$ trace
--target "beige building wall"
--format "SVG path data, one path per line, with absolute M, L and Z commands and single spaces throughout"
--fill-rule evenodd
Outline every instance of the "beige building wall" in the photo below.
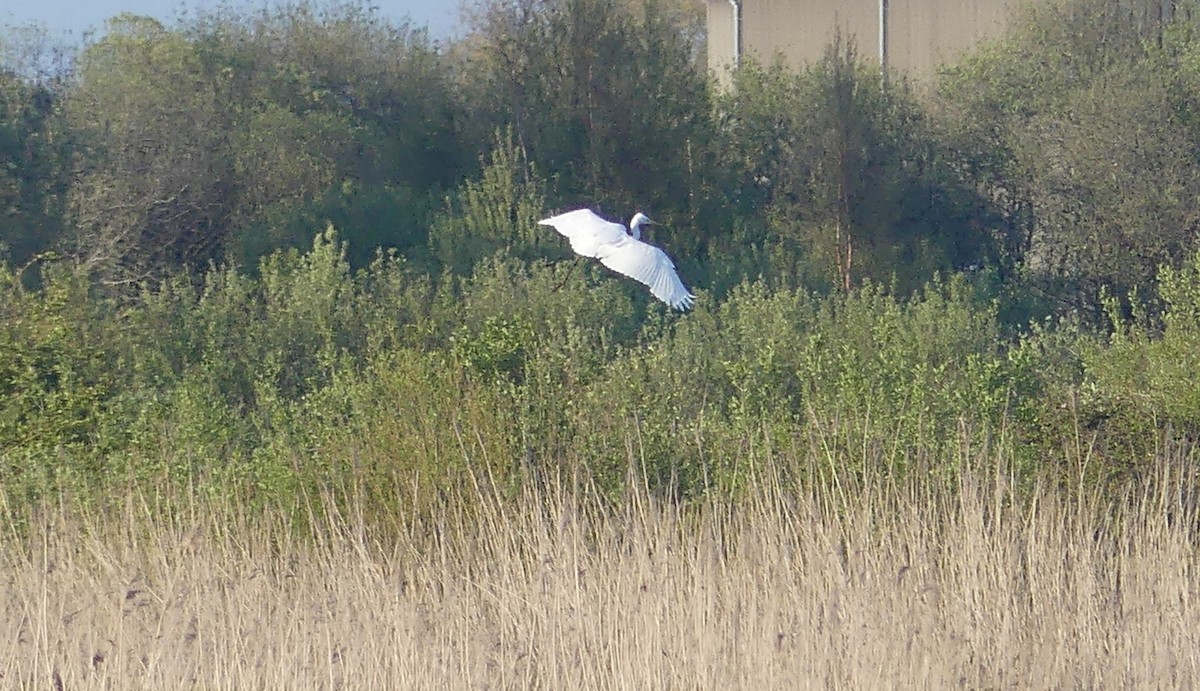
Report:
M 718 74 L 722 81 L 726 80 L 729 72 L 735 65 L 734 53 L 736 40 L 735 33 L 734 9 L 727 0 L 707 0 L 707 53 L 708 68 Z
M 737 0 L 741 8 L 740 45 L 742 55 L 769 62 L 780 56 L 789 64 L 796 66 L 819 59 L 839 27 L 845 36 L 854 36 L 860 57 L 879 60 L 880 0 Z M 888 0 L 888 65 L 916 77 L 931 75 L 937 65 L 953 60 L 962 52 L 987 36 L 1000 34 L 1020 0 Z M 734 13 L 730 0 L 707 0 L 709 67 L 722 78 L 734 64 Z
M 915 76 L 932 75 L 938 65 L 954 61 L 961 54 L 987 37 L 1001 34 L 1019 4 L 1019 0 L 889 0 L 889 66 Z

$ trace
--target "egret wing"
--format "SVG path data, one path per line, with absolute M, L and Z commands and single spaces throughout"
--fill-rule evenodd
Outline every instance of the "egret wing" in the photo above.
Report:
M 539 224 L 553 227 L 561 234 L 569 239 L 573 250 L 582 256 L 596 258 L 601 245 L 617 243 L 628 237 L 624 225 L 607 221 L 588 209 L 579 209 L 538 221 Z
M 695 297 L 685 288 L 678 275 L 671 259 L 659 248 L 644 242 L 627 237 L 624 241 L 614 246 L 603 248 L 599 258 L 604 265 L 611 269 L 645 284 L 654 296 L 674 309 L 683 310 L 690 309 Z

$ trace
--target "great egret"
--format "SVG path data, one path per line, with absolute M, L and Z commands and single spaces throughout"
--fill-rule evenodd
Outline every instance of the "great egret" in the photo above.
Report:
M 628 233 L 625 226 L 605 220 L 588 209 L 583 208 L 541 220 L 538 224 L 552 227 L 569 239 L 573 250 L 581 256 L 599 259 L 606 267 L 647 285 L 654 296 L 674 309 L 685 310 L 691 307 L 695 298 L 683 285 L 670 258 L 659 248 L 641 241 L 640 226 L 655 223 L 638 211 L 630 221 Z

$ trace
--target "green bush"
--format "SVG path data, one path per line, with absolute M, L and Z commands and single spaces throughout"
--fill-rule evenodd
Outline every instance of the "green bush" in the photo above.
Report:
M 1179 269 L 1163 266 L 1159 274 L 1159 294 L 1162 300 L 1161 337 L 1145 323 L 1131 323 L 1123 317 L 1111 300 L 1109 313 L 1113 323 L 1113 334 L 1106 345 L 1095 345 L 1084 352 L 1085 376 L 1083 406 L 1086 416 L 1093 424 L 1121 432 L 1118 438 L 1126 444 L 1121 455 L 1134 456 L 1135 460 L 1147 460 L 1164 426 L 1191 436 L 1200 435 L 1200 389 L 1195 382 L 1195 373 L 1200 370 L 1200 256 L 1199 252 L 1189 263 Z
M 111 407 L 121 385 L 109 367 L 115 325 L 92 300 L 84 277 L 56 266 L 47 272 L 42 290 L 33 293 L 22 289 L 19 276 L 5 269 L 0 285 L 0 456 L 5 460 L 0 468 L 6 482 L 39 486 L 90 479 L 105 472 L 105 452 L 120 442 L 106 434 L 120 429 L 110 425 Z

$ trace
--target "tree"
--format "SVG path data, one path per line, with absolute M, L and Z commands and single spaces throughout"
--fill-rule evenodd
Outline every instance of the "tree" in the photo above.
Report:
M 536 224 L 545 212 L 545 203 L 540 189 L 543 183 L 524 161 L 511 133 L 495 137 L 495 145 L 479 179 L 466 181 L 448 203 L 445 211 L 434 220 L 430 240 L 433 251 L 442 266 L 461 275 L 468 275 L 478 262 L 504 248 L 512 256 L 530 260 L 545 256 L 547 247 L 557 248 L 561 246 L 557 239 Z
M 465 117 L 451 62 L 423 31 L 405 23 L 393 26 L 364 4 L 346 3 L 317 8 L 303 3 L 244 17 L 215 15 L 188 29 L 188 33 L 211 58 L 239 76 L 247 111 L 233 150 L 246 197 L 234 220 L 238 253 L 246 262 L 278 245 L 305 246 L 315 229 L 331 219 L 350 245 L 351 256 L 361 265 L 381 245 L 410 250 L 425 248 L 428 223 L 444 192 L 475 172 L 486 141 L 463 132 Z
M 70 153 L 70 137 L 55 125 L 66 83 L 70 76 L 66 52 L 48 42 L 44 35 L 24 35 L 11 31 L 0 36 L 3 59 L 0 63 L 0 242 L 10 261 L 17 265 L 25 265 L 41 253 L 53 248 L 60 239 L 63 231 L 64 202 Z
M 687 219 L 699 175 L 697 159 L 709 136 L 707 81 L 696 58 L 694 17 L 685 9 L 652 0 L 636 4 L 637 13 L 628 4 L 597 0 L 521 0 L 516 3 L 491 0 L 478 4 L 472 17 L 471 60 L 485 81 L 483 91 L 490 93 L 497 107 L 487 117 L 511 126 L 526 157 L 547 175 L 559 198 L 572 203 L 582 201 L 624 211 L 635 206 L 650 206 L 666 217 Z
M 1158 56 L 1165 19 L 1139 6 L 1124 8 L 1102 0 L 1074 0 L 1026 10 L 1010 33 L 944 73 L 939 86 L 944 120 L 960 141 L 974 141 L 969 157 L 981 186 L 1004 205 L 1009 218 L 1020 218 L 1024 233 L 1021 251 L 1025 276 L 1040 295 L 1063 309 L 1083 310 L 1099 320 L 1101 287 L 1151 294 L 1160 264 L 1176 265 L 1196 247 L 1200 177 L 1195 169 L 1197 139 L 1188 131 L 1179 84 L 1183 73 Z M 1185 34 L 1169 29 L 1168 35 L 1182 40 Z M 1181 43 L 1166 51 L 1179 57 Z
M 89 270 L 111 282 L 139 280 L 164 267 L 203 262 L 215 256 L 228 230 L 234 189 L 228 141 L 233 117 L 224 88 L 232 77 L 227 71 L 211 72 L 188 41 L 151 18 L 122 15 L 109 22 L 107 36 L 84 51 L 79 59 L 79 85 L 66 104 L 67 125 L 79 135 L 83 169 L 70 194 L 71 218 L 78 231 L 74 246 L 81 263 Z
M 71 192 L 71 218 L 78 230 L 74 248 L 84 265 L 108 282 L 136 281 L 185 265 L 198 268 L 227 257 L 250 265 L 275 247 L 301 245 L 329 221 L 336 224 L 364 263 L 378 245 L 426 250 L 427 223 L 438 197 L 477 165 L 466 153 L 479 146 L 457 138 L 457 100 L 447 69 L 422 32 L 387 24 L 359 5 L 338 5 L 320 12 L 303 3 L 250 16 L 214 13 L 172 30 L 151 19 L 124 15 L 111 21 L 108 34 L 81 54 L 78 85 L 66 102 L 67 124 L 81 138 L 81 173 Z
M 779 64 L 768 68 L 749 62 L 734 75 L 733 88 L 721 101 L 724 162 L 738 176 L 734 194 L 743 213 L 759 213 L 766 231 L 763 241 L 775 246 L 775 269 L 794 281 L 811 281 L 849 290 L 865 279 L 895 284 L 903 292 L 912 291 L 941 270 L 953 270 L 974 263 L 997 262 L 1002 258 L 998 238 L 986 221 L 993 214 L 989 204 L 956 169 L 951 152 L 942 146 L 915 96 L 901 80 L 885 80 L 877 67 L 860 62 L 853 43 L 838 38 L 831 44 L 823 59 L 793 74 Z

